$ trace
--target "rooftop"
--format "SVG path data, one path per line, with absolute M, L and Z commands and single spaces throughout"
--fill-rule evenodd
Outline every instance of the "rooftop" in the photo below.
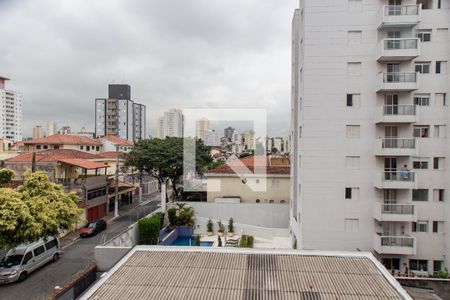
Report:
M 116 145 L 123 146 L 134 146 L 134 143 L 130 141 L 123 139 L 114 135 L 107 135 L 105 136 L 100 138 L 100 139 L 104 139 L 109 141 Z
M 99 156 L 81 151 L 65 149 L 50 149 L 36 152 L 36 162 L 56 162 L 60 160 L 67 159 L 90 159 L 94 160 L 99 158 Z M 32 152 L 24 153 L 6 160 L 7 164 L 8 162 L 27 163 L 31 163 L 32 159 Z
M 88 145 L 97 146 L 101 145 L 101 141 L 94 140 L 84 136 L 72 135 L 67 135 L 55 134 L 57 135 L 53 135 L 43 138 L 34 139 L 27 141 L 24 142 L 25 145 L 44 144 L 52 144 L 61 145 L 65 144 L 72 145 Z
M 74 158 L 76 159 L 59 159 L 58 162 L 60 162 L 74 166 L 86 169 L 88 170 L 105 168 L 109 168 L 109 166 L 108 166 L 103 163 L 102 163 L 91 161 L 84 159 L 78 159 Z
M 272 158 L 268 156 L 248 156 L 235 161 L 230 163 L 235 165 L 239 169 L 239 160 L 246 167 L 251 171 L 254 172 L 256 166 L 262 166 L 265 159 L 267 174 L 290 175 L 290 167 L 288 159 Z M 210 174 L 235 174 L 235 172 L 228 164 L 224 164 L 208 172 Z
M 85 294 L 80 299 L 227 299 L 309 299 L 313 300 L 338 299 L 387 299 L 412 299 L 382 265 L 370 253 L 354 252 L 282 251 L 270 250 L 182 247 L 138 246 L 133 249 Z

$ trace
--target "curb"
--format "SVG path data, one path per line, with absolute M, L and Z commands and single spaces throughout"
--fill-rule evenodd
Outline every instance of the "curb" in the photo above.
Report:
M 62 247 L 61 246 L 61 250 L 63 250 L 71 246 L 77 242 L 80 238 L 79 236 L 75 238 L 70 243 Z

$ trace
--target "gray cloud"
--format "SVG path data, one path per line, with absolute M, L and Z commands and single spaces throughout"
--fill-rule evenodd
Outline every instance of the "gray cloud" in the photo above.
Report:
M 275 0 L 238 0 L 227 1 L 211 0 L 150 0 L 146 1 L 104 0 L 40 0 L 10 1 L 0 0 L 0 35 L 2 39 L 0 50 L 0 74 L 11 78 L 10 88 L 24 93 L 24 133 L 30 134 L 32 126 L 54 120 L 60 125 L 70 125 L 76 130 L 83 126 L 92 130 L 94 126 L 94 98 L 106 96 L 108 82 L 126 82 L 132 85 L 133 99 L 147 105 L 149 133 L 153 134 L 157 116 L 169 108 L 222 107 L 265 107 L 269 112 L 269 133 L 287 136 L 289 125 L 290 88 L 290 27 L 293 10 L 298 4 L 296 0 L 283 1 Z

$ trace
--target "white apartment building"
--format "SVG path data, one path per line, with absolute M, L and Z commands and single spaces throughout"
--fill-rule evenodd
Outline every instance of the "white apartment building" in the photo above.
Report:
M 292 25 L 292 120 L 291 217 L 290 224 L 293 238 L 301 249 L 372 251 L 388 268 L 404 272 L 406 267 L 415 272 L 434 272 L 450 266 L 450 119 L 450 79 L 448 65 L 450 58 L 450 0 L 300 0 L 300 8 L 295 12 Z
M 95 117 L 96 121 L 95 126 L 95 133 L 96 137 L 100 137 L 108 135 L 115 135 L 123 139 L 136 142 L 146 137 L 146 106 L 141 104 L 135 103 L 131 98 L 131 86 L 124 84 L 109 84 L 109 94 L 107 99 L 103 98 L 99 98 L 95 99 Z
M 165 111 L 163 116 L 158 118 L 156 126 L 156 132 L 157 138 L 174 137 L 183 137 L 183 115 L 181 110 L 177 109 L 171 109 L 166 112 Z
M 201 118 L 196 121 L 196 136 L 197 138 L 202 140 L 205 141 L 206 136 L 208 133 L 210 129 L 210 121 L 206 118 Z
M 5 77 L 0 76 L 0 112 L 1 117 L 0 130 L 0 139 L 11 141 L 22 141 L 22 94 L 20 93 L 9 90 L 6 90 L 6 82 L 10 79 Z
M 209 130 L 204 133 L 204 144 L 207 146 L 213 146 L 217 147 L 221 145 L 221 137 L 219 133 L 214 130 Z

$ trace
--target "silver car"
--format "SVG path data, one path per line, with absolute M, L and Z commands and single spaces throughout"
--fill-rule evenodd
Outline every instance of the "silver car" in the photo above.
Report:
M 21 245 L 8 251 L 6 255 L 0 263 L 0 284 L 25 280 L 29 274 L 43 266 L 49 262 L 58 260 L 61 253 L 59 239 L 56 237 L 50 237 L 46 239 L 41 239 L 33 243 L 25 245 Z

